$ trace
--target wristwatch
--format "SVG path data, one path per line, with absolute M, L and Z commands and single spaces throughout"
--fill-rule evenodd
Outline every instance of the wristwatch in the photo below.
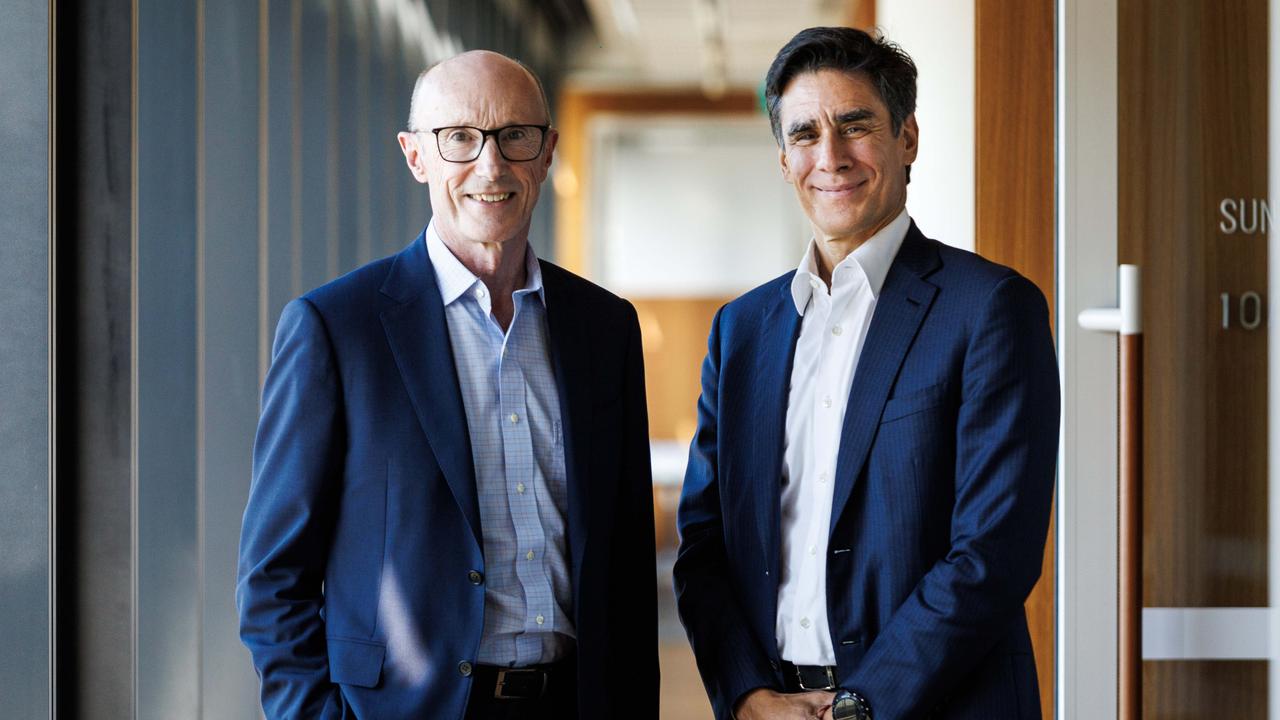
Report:
M 834 698 L 832 706 L 832 717 L 836 720 L 872 720 L 871 708 L 868 702 L 861 695 L 846 689 L 839 689 Z

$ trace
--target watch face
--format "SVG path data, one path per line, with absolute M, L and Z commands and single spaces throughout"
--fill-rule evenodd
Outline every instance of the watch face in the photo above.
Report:
M 857 695 L 848 691 L 842 691 L 835 696 L 832 708 L 832 717 L 836 720 L 870 720 L 869 710 L 865 702 Z

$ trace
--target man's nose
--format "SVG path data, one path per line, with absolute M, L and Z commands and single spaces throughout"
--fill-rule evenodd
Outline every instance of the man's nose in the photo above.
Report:
M 479 156 L 474 161 L 476 172 L 487 178 L 496 179 L 505 173 L 507 166 L 507 162 L 500 152 L 497 136 L 486 137 Z
M 851 154 L 848 147 L 843 138 L 836 133 L 827 133 L 820 138 L 817 149 L 817 168 L 826 172 L 839 172 L 849 169 L 852 164 Z

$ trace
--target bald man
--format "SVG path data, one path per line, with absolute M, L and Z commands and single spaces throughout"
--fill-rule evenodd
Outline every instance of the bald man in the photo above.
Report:
M 253 482 L 242 531 L 237 597 L 242 632 L 262 681 L 261 701 L 267 718 L 465 719 L 655 718 L 658 688 L 654 531 L 641 343 L 636 313 L 629 303 L 535 256 L 528 242 L 531 216 L 558 140 L 540 82 L 525 66 L 494 52 L 470 52 L 441 63 L 418 77 L 407 129 L 397 136 L 410 172 L 430 192 L 432 222 L 403 250 L 313 290 L 286 306 L 279 322 L 255 446 Z

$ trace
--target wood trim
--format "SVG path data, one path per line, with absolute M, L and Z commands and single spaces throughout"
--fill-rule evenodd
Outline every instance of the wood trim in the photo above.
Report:
M 1054 307 L 1055 250 L 1054 168 L 1055 6 L 1053 0 L 975 0 L 975 231 L 977 252 L 990 259 L 1012 267 L 1033 281 L 1047 297 L 1052 322 Z M 1026 603 L 1035 654 L 1043 718 L 1054 718 L 1055 666 L 1055 527 L 1051 521 L 1040 580 Z
M 851 27 L 871 32 L 875 27 L 876 23 L 876 0 L 849 0 L 846 12 L 846 24 Z

